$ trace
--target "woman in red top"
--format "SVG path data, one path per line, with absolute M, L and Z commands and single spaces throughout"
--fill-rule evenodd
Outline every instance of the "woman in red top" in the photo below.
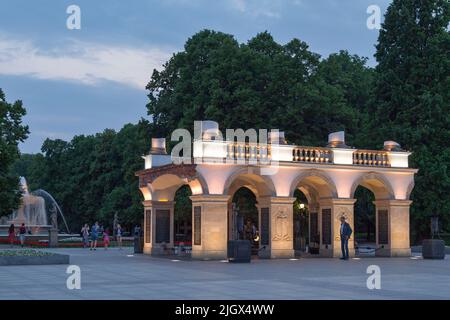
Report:
M 12 248 L 14 243 L 15 237 L 15 228 L 14 224 L 11 224 L 8 230 L 8 239 L 11 246 Z

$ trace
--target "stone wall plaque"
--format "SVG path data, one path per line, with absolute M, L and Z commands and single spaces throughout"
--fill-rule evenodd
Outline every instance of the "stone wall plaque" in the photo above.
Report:
M 261 208 L 261 245 L 269 245 L 269 219 L 270 217 L 269 212 L 269 208 Z
M 310 215 L 310 238 L 311 236 L 310 242 L 315 242 L 319 231 L 318 228 L 318 213 L 316 212 L 311 212 Z M 316 240 L 320 241 L 319 239 Z
M 151 209 L 147 209 L 146 211 L 145 209 L 145 242 L 147 243 L 151 243 Z
M 157 209 L 156 212 L 156 222 L 155 231 L 156 229 L 155 239 L 156 243 L 170 243 L 170 210 L 166 209 Z
M 194 245 L 201 245 L 201 206 L 195 206 L 194 209 Z
M 289 234 L 289 223 L 288 219 L 289 217 L 287 213 L 284 209 L 280 209 L 275 216 L 275 218 L 273 222 L 274 234 L 273 238 L 271 239 L 274 241 L 288 241 L 292 240 Z
M 383 245 L 388 244 L 388 216 L 388 211 L 386 210 L 378 210 L 378 244 L 382 244 Z
M 322 209 L 322 244 L 325 245 L 331 245 L 331 209 Z

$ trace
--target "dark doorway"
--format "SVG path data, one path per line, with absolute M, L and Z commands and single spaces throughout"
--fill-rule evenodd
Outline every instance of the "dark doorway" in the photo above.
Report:
M 354 213 L 354 235 L 356 254 L 371 255 L 375 253 L 376 243 L 376 223 L 375 206 L 373 202 L 375 198 L 374 194 L 368 189 L 362 186 L 358 186 L 355 192 L 354 198 L 357 200 L 355 204 Z
M 252 255 L 257 255 L 259 247 L 259 232 L 258 227 L 259 223 L 258 218 L 258 210 L 256 206 L 257 203 L 255 194 L 252 191 L 245 187 L 241 187 L 234 193 L 232 200 L 232 204 L 235 226 L 234 228 L 235 232 L 234 238 L 241 240 L 249 240 L 252 245 Z
M 186 245 L 190 244 L 192 240 L 192 202 L 190 198 L 189 198 L 192 194 L 190 187 L 187 185 L 183 185 L 185 186 L 180 187 L 175 194 L 174 201 L 175 201 L 174 212 L 174 229 L 175 237 L 174 241 L 177 246 L 181 241 Z
M 294 196 L 296 199 L 293 205 L 293 233 L 294 249 L 297 254 L 306 251 L 306 247 L 309 242 L 309 214 L 308 201 L 305 195 L 298 189 L 294 191 Z

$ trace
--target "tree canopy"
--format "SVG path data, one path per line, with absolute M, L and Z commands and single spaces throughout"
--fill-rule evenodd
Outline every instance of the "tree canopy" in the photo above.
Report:
M 417 235 L 429 233 L 429 216 L 438 214 L 447 226 L 448 225 L 450 208 L 450 174 L 449 170 L 450 158 L 450 34 L 447 28 L 450 20 L 450 3 L 446 0 L 419 1 L 415 0 L 395 0 L 388 9 L 380 33 L 375 56 L 378 62 L 376 69 L 375 101 L 373 105 L 372 132 L 377 140 L 386 137 L 400 142 L 405 149 L 412 151 L 411 166 L 419 168 L 412 196 L 414 203 L 412 207 L 413 226 Z
M 0 217 L 9 214 L 20 205 L 21 192 L 19 185 L 19 179 L 18 175 L 11 172 L 10 167 L 19 158 L 19 154 L 18 144 L 26 139 L 28 134 L 28 126 L 22 124 L 22 118 L 27 113 L 20 100 L 10 103 L 7 102 L 4 93 L 0 87 Z
M 328 133 L 334 130 L 346 130 L 351 140 L 368 106 L 364 100 L 369 94 L 372 72 L 366 65 L 366 60 L 343 51 L 321 61 L 319 55 L 310 51 L 307 44 L 295 38 L 284 45 L 278 44 L 268 32 L 260 33 L 245 44 L 239 44 L 231 35 L 208 30 L 203 30 L 187 40 L 184 51 L 175 54 L 165 65 L 162 71 L 154 71 L 147 88 L 149 92 L 148 114 L 152 116 L 154 125 L 161 129 L 160 134 L 167 135 L 176 128 L 192 128 L 194 120 L 207 119 L 217 121 L 222 128 L 277 128 L 285 131 L 291 142 L 306 144 L 323 144 Z
M 446 227 L 449 228 L 450 197 L 450 175 L 448 169 L 450 161 L 450 89 L 450 35 L 447 29 L 450 17 L 449 2 L 445 0 L 394 0 L 388 8 L 376 48 L 377 67 L 372 68 L 367 65 L 367 58 L 356 56 L 344 50 L 324 58 L 311 51 L 306 43 L 296 38 L 281 45 L 267 32 L 260 33 L 245 43 L 240 43 L 231 35 L 210 30 L 200 31 L 187 40 L 183 50 L 174 54 L 159 71 L 154 71 L 147 86 L 148 100 L 147 109 L 152 121 L 141 120 L 138 124 L 127 124 L 120 131 L 106 130 L 95 135 L 74 137 L 70 142 L 47 139 L 42 146 L 42 154 L 24 155 L 14 165 L 13 173 L 27 176 L 31 186 L 45 189 L 55 196 L 71 224 L 77 225 L 94 220 L 111 221 L 116 211 L 121 223 L 135 223 L 142 219 L 142 200 L 134 173 L 143 167 L 142 155 L 148 152 L 151 137 L 168 137 L 175 128 L 193 129 L 193 121 L 208 119 L 217 121 L 222 128 L 274 128 L 285 131 L 288 142 L 303 145 L 324 145 L 328 132 L 346 130 L 347 144 L 357 147 L 380 149 L 384 140 L 395 140 L 412 153 L 411 165 L 420 169 L 413 194 L 412 219 L 411 225 L 417 237 L 427 235 L 430 215 L 439 213 Z M 20 102 L 8 105 L 2 96 L 0 103 L 2 114 L 1 160 L 8 165 L 17 157 L 17 143 L 26 137 L 26 128 L 19 123 L 24 112 Z M 177 216 L 183 217 L 189 206 L 182 198 L 177 208 Z M 5 133 L 4 124 L 16 128 L 14 135 Z M 179 195 L 186 198 L 190 192 L 183 190 Z

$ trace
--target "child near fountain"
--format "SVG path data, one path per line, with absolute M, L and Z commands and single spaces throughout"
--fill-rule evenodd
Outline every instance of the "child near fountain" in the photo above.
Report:
M 107 250 L 110 243 L 109 233 L 109 229 L 106 229 L 103 233 L 103 238 L 104 246 L 105 250 Z

